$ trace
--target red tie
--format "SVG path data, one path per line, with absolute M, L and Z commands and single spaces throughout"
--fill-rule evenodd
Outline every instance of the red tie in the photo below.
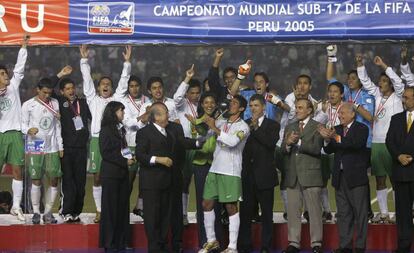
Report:
M 346 137 L 347 133 L 349 129 L 349 128 L 345 126 L 344 129 L 344 131 L 343 136 Z
M 300 121 L 299 124 L 300 131 L 302 134 L 304 127 L 305 123 L 302 121 Z

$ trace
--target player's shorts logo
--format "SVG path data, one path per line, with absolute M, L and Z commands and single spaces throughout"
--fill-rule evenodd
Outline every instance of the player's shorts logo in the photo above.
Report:
M 93 2 L 88 4 L 88 34 L 113 35 L 129 35 L 134 33 L 134 2 Z
M 52 119 L 49 117 L 42 117 L 39 123 L 39 127 L 44 130 L 46 130 L 50 129 L 52 123 Z
M 0 97 L 0 111 L 9 111 L 11 108 L 12 102 L 9 98 L 5 97 Z

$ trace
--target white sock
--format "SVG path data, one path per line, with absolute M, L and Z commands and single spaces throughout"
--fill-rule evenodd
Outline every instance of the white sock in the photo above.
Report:
M 143 199 L 142 198 L 138 198 L 137 201 L 136 205 L 136 209 L 141 209 L 142 211 L 143 207 Z
M 388 190 L 386 187 L 385 189 L 379 190 L 377 190 L 377 198 L 381 214 L 388 214 L 388 210 L 387 195 L 388 194 L 387 191 Z
M 20 180 L 13 179 L 12 182 L 13 201 L 13 208 L 20 208 L 21 201 L 22 197 L 23 187 L 23 181 L 18 181 Z
M 97 212 L 101 212 L 101 201 L 102 191 L 102 187 L 100 186 L 93 186 L 93 196 L 95 203 Z
M 183 213 L 183 215 L 187 216 L 188 214 L 188 206 L 189 194 L 185 193 L 183 193 L 182 196 Z
M 31 198 L 33 210 L 34 213 L 39 213 L 40 215 L 40 204 L 41 190 L 41 186 L 39 186 L 32 184 L 31 191 Z
M 329 199 L 328 194 L 328 190 L 325 186 L 324 188 L 322 188 L 321 192 L 321 196 L 323 211 L 327 212 L 331 212 Z
M 287 212 L 287 200 L 288 202 L 287 197 L 287 192 L 286 190 L 282 190 L 280 191 L 282 200 L 284 207 L 284 212 Z
M 239 213 L 237 213 L 229 217 L 229 241 L 228 248 L 237 249 L 237 244 L 239 229 L 240 224 L 240 220 Z
M 52 187 L 51 185 L 47 191 L 45 208 L 44 212 L 45 214 L 51 212 L 52 209 L 58 192 L 57 187 Z
M 216 240 L 215 233 L 214 225 L 215 221 L 215 214 L 214 210 L 210 210 L 212 211 L 204 211 L 204 224 L 206 232 L 207 242 L 211 242 Z

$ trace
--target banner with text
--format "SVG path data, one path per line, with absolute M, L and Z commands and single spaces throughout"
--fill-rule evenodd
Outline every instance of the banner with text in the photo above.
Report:
M 184 1 L 168 0 L 102 1 L 63 0 L 52 0 L 44 1 L 38 0 L 0 1 L 0 43 L 4 45 L 18 44 L 23 32 L 31 33 L 35 44 L 69 44 L 73 45 L 85 43 L 104 44 L 121 44 L 125 43 L 148 44 L 168 43 L 173 44 L 256 43 L 292 41 L 309 41 L 320 40 L 324 41 L 343 40 L 395 40 L 414 39 L 414 0 L 333 0 L 329 1 L 273 0 L 190 0 Z

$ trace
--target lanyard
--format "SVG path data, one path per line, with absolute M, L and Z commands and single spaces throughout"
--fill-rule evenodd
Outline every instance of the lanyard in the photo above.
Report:
M 0 96 L 4 96 L 5 95 L 7 91 L 7 87 L 3 87 L 5 88 L 0 89 Z
M 194 108 L 195 106 L 189 101 L 190 100 L 186 98 L 186 101 L 190 108 L 192 114 L 195 119 L 197 116 L 197 112 L 195 108 Z
M 226 122 L 226 123 L 223 128 L 223 130 L 225 133 L 229 133 L 228 132 L 230 129 L 233 123 L 237 122 L 240 118 L 239 116 L 237 119 L 230 123 L 230 125 L 227 124 L 230 122 Z
M 384 97 L 381 98 L 381 101 L 378 107 L 378 109 L 375 115 L 377 117 L 378 117 L 380 113 L 384 110 L 385 105 L 388 100 L 390 96 L 386 98 L 384 102 Z
M 145 100 L 144 95 L 141 95 L 141 103 L 137 105 L 134 99 L 129 95 L 128 96 L 128 97 L 131 102 L 137 110 L 139 113 L 141 108 L 141 107 L 145 102 Z
M 59 113 L 53 108 L 53 105 L 49 99 L 47 103 L 46 103 L 40 99 L 38 97 L 36 100 L 50 111 L 54 116 L 58 117 Z
M 338 116 L 339 111 L 342 105 L 342 102 L 337 108 L 335 112 L 336 113 L 333 113 L 333 109 L 332 105 L 329 105 L 329 111 L 328 115 L 329 119 L 328 120 L 328 125 L 329 123 L 333 126 L 335 126 L 335 123 Z
M 352 92 L 350 92 L 350 96 L 348 100 L 349 102 L 354 103 L 356 102 L 362 90 L 363 89 L 359 89 L 357 93 L 356 94 L 355 98 L 353 100 L 352 97 Z
M 80 114 L 80 109 L 79 100 L 77 100 L 76 103 L 77 103 L 76 105 L 77 107 L 75 111 L 73 104 L 74 103 L 67 102 L 69 103 L 72 110 L 75 115 L 75 116 L 79 116 Z

